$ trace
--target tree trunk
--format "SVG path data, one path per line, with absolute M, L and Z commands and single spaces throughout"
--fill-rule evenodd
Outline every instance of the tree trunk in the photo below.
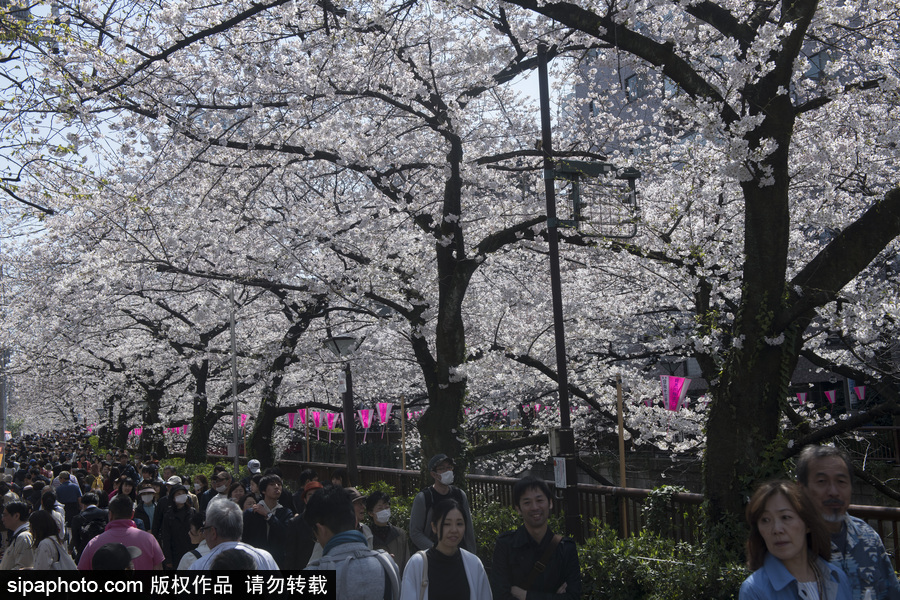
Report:
M 463 156 L 462 145 L 458 139 L 452 139 L 447 157 L 451 173 L 445 185 L 443 217 L 440 227 L 442 238 L 451 240 L 449 244 L 435 243 L 438 273 L 439 301 L 434 361 L 419 362 L 425 376 L 429 397 L 429 406 L 417 425 L 422 436 L 423 470 L 427 482 L 427 461 L 436 454 L 442 453 L 452 457 L 457 464 L 459 476 L 467 470 L 468 458 L 464 455 L 465 441 L 462 426 L 462 410 L 467 388 L 467 380 L 461 371 L 466 359 L 465 330 L 462 314 L 462 304 L 476 263 L 471 259 L 465 258 L 465 248 L 462 229 L 457 218 L 461 213 L 462 188 L 460 166 Z
M 275 460 L 272 438 L 276 417 L 277 396 L 273 392 L 263 396 L 254 426 L 247 440 L 246 456 L 259 460 L 262 465 L 270 466 L 274 464 Z
M 203 360 L 200 365 L 191 365 L 190 370 L 194 380 L 194 400 L 190 431 L 186 451 L 185 459 L 187 463 L 204 463 L 207 459 L 207 447 L 209 436 L 209 428 L 207 424 L 208 401 L 206 388 L 209 366 L 208 360 Z

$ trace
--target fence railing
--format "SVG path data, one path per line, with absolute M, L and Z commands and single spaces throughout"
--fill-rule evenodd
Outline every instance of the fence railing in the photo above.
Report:
M 597 485 L 579 484 L 577 490 L 586 535 L 590 535 L 589 526 L 592 517 L 619 531 L 620 535 L 633 534 L 643 529 L 647 522 L 642 509 L 652 490 Z M 701 539 L 701 505 L 704 499 L 701 494 L 677 492 L 671 495 L 669 503 L 670 519 L 659 533 L 680 541 L 695 543 Z M 897 571 L 900 555 L 900 508 L 862 505 L 850 505 L 849 513 L 868 522 L 881 537 Z M 515 478 L 469 474 L 467 478 L 470 504 L 474 512 L 493 502 L 512 507 L 512 492 Z M 416 493 L 428 484 L 419 471 L 359 466 L 360 486 L 369 486 L 381 480 L 392 486 L 398 495 L 408 496 Z M 345 465 L 325 463 L 301 463 L 294 461 L 281 461 L 279 465 L 287 479 L 295 479 L 302 468 L 312 468 L 322 481 L 327 481 L 332 471 Z M 563 503 L 554 501 L 554 513 L 559 513 Z M 548 483 L 555 494 L 553 482 Z

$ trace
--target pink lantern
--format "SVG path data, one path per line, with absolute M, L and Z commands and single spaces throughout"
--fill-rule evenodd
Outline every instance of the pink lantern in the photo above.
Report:
M 321 411 L 313 411 L 312 413 L 313 423 L 317 431 L 317 440 L 320 439 L 320 432 L 322 415 Z
M 361 409 L 358 411 L 360 418 L 360 420 L 364 429 L 364 434 L 363 443 L 365 443 L 368 429 L 371 427 L 372 421 L 373 411 L 370 409 Z
M 290 429 L 293 429 L 297 413 L 288 413 L 287 417 L 288 423 Z
M 388 403 L 381 402 L 377 404 L 379 420 L 382 426 L 382 439 L 385 433 L 386 427 L 386 423 L 390 420 L 393 403 Z
M 241 414 L 240 416 L 240 420 L 239 424 L 240 428 L 244 428 L 245 425 L 250 415 L 246 414 Z
M 329 444 L 331 441 L 332 431 L 335 427 L 336 422 L 339 414 L 328 412 L 326 415 L 327 427 L 329 431 Z
M 853 388 L 854 392 L 859 400 L 862 401 L 865 399 L 865 395 L 866 387 L 864 386 L 857 386 Z
M 691 381 L 691 379 L 674 376 L 663 375 L 661 378 L 661 383 L 665 405 L 668 410 L 675 411 L 680 409 L 685 398 Z
M 807 392 L 799 392 L 796 394 L 798 399 L 801 406 L 805 404 L 808 394 Z
M 836 390 L 828 390 L 830 391 L 825 391 L 824 393 L 829 403 L 834 404 L 836 399 Z
M 300 415 L 301 424 L 306 425 L 307 421 L 307 417 L 308 409 L 304 408 L 302 409 L 298 409 L 299 417 Z

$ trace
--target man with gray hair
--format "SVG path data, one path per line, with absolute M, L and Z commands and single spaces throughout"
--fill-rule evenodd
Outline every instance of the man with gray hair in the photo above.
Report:
M 831 563 L 840 568 L 847 574 L 852 587 L 854 600 L 900 600 L 900 587 L 889 556 L 880 537 L 867 523 L 860 519 L 847 514 L 852 492 L 852 464 L 846 452 L 833 446 L 818 446 L 812 445 L 803 449 L 798 458 L 795 471 L 798 482 L 804 487 L 822 514 L 831 535 Z
M 243 531 L 243 515 L 240 506 L 236 503 L 227 499 L 214 498 L 207 507 L 206 518 L 202 533 L 211 551 L 193 563 L 189 570 L 210 570 L 211 566 L 217 555 L 226 550 L 236 548 L 249 554 L 254 558 L 257 570 L 279 570 L 278 565 L 268 551 L 245 544 L 240 541 Z

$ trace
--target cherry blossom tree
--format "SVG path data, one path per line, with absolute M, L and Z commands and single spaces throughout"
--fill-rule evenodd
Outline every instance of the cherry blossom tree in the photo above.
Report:
M 357 360 L 370 398 L 393 393 L 400 365 L 416 365 L 419 378 L 402 389 L 427 393 L 430 406 L 419 424 L 424 454 L 466 452 L 465 406 L 499 410 L 553 396 L 552 348 L 536 122 L 507 81 L 534 67 L 537 42 L 548 42 L 559 80 L 575 82 L 554 130 L 557 154 L 639 167 L 643 219 L 636 238 L 624 242 L 564 231 L 563 276 L 569 363 L 579 439 L 591 452 L 613 423 L 613 379 L 622 374 L 631 388 L 626 419 L 630 439 L 678 451 L 706 447 L 705 484 L 714 523 L 740 515 L 743 496 L 802 446 L 895 411 L 896 367 L 888 356 L 896 327 L 896 241 L 900 195 L 896 190 L 896 15 L 886 9 L 834 2 L 674 3 L 656 0 L 590 5 L 574 2 L 321 4 L 276 2 L 180 5 L 136 14 L 130 5 L 65 4 L 65 52 L 43 55 L 52 91 L 43 109 L 65 115 L 74 136 L 64 156 L 72 158 L 116 138 L 116 170 L 101 173 L 88 163 L 29 162 L 34 176 L 16 192 L 36 199 L 52 183 L 58 208 L 88 220 L 120 210 L 119 227 L 129 234 L 115 250 L 146 279 L 161 275 L 231 285 L 258 299 L 241 309 L 241 362 L 257 399 L 254 448 L 261 453 L 272 444 L 274 419 L 293 408 L 292 394 L 317 388 L 327 368 L 319 341 L 329 332 L 367 336 Z M 800 355 L 827 369 L 869 382 L 884 402 L 879 408 L 837 423 L 822 422 L 816 411 L 798 411 L 785 400 Z M 710 404 L 674 415 L 640 402 L 659 393 L 654 368 L 661 356 L 697 360 L 710 387 Z M 539 444 L 555 417 L 537 414 L 525 444 Z M 199 323 L 186 294 L 176 311 Z M 214 313 L 226 312 L 220 289 Z
M 646 230 L 634 244 L 609 244 L 620 256 L 630 255 L 667 285 L 663 301 L 676 328 L 667 334 L 666 353 L 696 357 L 710 386 L 711 403 L 706 429 L 705 487 L 712 522 L 740 518 L 743 500 L 758 480 L 778 470 L 777 462 L 811 440 L 809 423 L 786 403 L 791 376 L 801 354 L 832 354 L 821 363 L 870 381 L 879 390 L 887 412 L 896 411 L 896 366 L 880 369 L 864 356 L 872 325 L 895 322 L 894 305 L 879 291 L 895 279 L 896 236 L 900 233 L 900 199 L 895 172 L 897 129 L 891 117 L 897 111 L 897 6 L 838 2 L 619 2 L 596 6 L 573 2 L 510 1 L 564 27 L 564 36 L 603 46 L 569 73 L 583 77 L 568 144 L 589 143 L 617 158 L 634 149 L 649 186 L 644 188 Z M 827 331 L 841 331 L 847 344 L 839 355 L 822 345 Z M 877 416 L 874 411 L 851 421 L 856 425 Z M 786 415 L 798 429 L 781 430 Z M 851 427 L 849 423 L 828 430 L 830 435 Z M 847 329 L 846 314 L 853 314 L 853 329 Z

